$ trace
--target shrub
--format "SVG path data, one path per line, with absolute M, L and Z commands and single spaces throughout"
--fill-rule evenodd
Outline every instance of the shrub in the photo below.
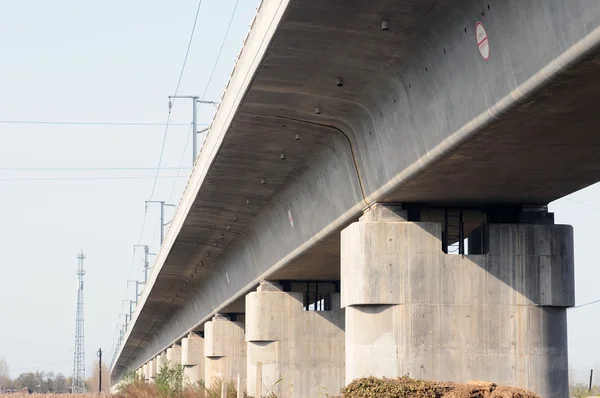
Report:
M 155 383 L 158 396 L 167 398 L 168 397 L 181 397 L 183 390 L 183 366 L 179 365 L 170 366 L 165 363 L 159 371 L 155 379 Z
M 369 377 L 355 380 L 346 387 L 342 389 L 343 396 L 347 398 L 368 398 L 372 397 L 385 398 L 402 398 L 406 397 L 423 398 L 434 398 L 443 397 L 444 393 L 449 391 L 449 387 L 441 384 L 412 379 L 405 376 L 399 379 L 393 379 Z

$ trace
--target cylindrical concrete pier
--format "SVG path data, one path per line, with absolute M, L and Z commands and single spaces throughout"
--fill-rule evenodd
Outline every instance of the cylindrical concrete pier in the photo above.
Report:
M 169 366 L 176 366 L 181 364 L 181 345 L 177 344 L 174 344 L 166 350 L 166 359 Z
M 155 376 L 168 364 L 167 353 L 166 351 L 162 351 L 156 358 L 156 372 Z
M 204 342 L 204 338 L 194 333 L 190 333 L 187 337 L 183 338 L 181 342 L 181 363 L 184 367 L 184 385 L 193 385 L 204 380 L 205 373 Z
M 217 315 L 210 321 L 205 324 L 204 354 L 205 356 L 205 382 L 207 386 L 211 386 L 216 382 L 236 382 L 238 375 L 246 377 L 246 344 L 244 336 L 244 326 L 243 322 L 232 321 L 227 318 Z
M 147 379 L 149 383 L 154 383 L 157 373 L 157 357 L 152 358 L 147 364 L 147 375 L 146 379 Z

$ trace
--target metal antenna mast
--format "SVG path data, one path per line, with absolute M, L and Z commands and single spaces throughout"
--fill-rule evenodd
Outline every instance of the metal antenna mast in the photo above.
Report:
M 83 265 L 85 256 L 82 250 L 77 256 L 78 262 L 78 268 L 77 272 L 78 278 L 78 291 L 77 302 L 76 325 L 75 344 L 72 387 L 72 393 L 81 393 L 85 392 L 85 362 L 84 339 L 84 322 L 83 277 L 85 273 Z

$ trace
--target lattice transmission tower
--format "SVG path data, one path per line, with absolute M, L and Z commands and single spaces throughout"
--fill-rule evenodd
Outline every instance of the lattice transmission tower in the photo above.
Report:
M 85 256 L 82 250 L 77 256 L 78 262 L 78 267 L 77 271 L 78 279 L 78 288 L 77 303 L 76 322 L 75 345 L 73 370 L 72 389 L 72 393 L 80 393 L 85 392 L 85 362 L 84 339 L 84 321 L 83 278 L 85 273 L 83 265 Z

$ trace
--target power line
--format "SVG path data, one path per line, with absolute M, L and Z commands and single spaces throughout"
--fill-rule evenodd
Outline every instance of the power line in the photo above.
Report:
M 176 96 L 179 90 L 185 69 L 194 35 L 202 3 L 202 0 L 199 0 L 187 48 L 175 91 L 174 95 Z M 171 114 L 170 109 L 165 126 L 158 164 L 156 168 L 156 173 L 149 200 L 152 201 L 155 192 L 163 157 L 170 122 Z M 146 211 L 143 218 L 142 225 L 137 244 L 139 245 L 142 240 L 147 218 L 147 211 Z M 135 261 L 132 261 L 130 272 L 130 276 L 132 274 Z M 127 283 L 126 294 L 128 293 L 129 285 Z M 173 103 L 174 105 L 175 100 L 174 98 Z
M 595 206 L 569 197 L 565 197 L 562 199 L 565 199 L 581 205 L 586 206 L 595 210 L 600 211 L 600 207 Z M 570 310 L 584 307 L 600 303 L 600 299 L 598 300 L 597 300 L 578 305 L 568 308 Z
M 214 76 L 216 69 L 218 65 L 226 42 L 229 35 L 232 24 L 239 4 L 239 0 L 237 0 L 232 11 L 230 19 L 218 53 L 208 80 L 202 95 L 201 101 L 204 101 L 206 95 Z M 189 141 L 189 133 L 187 138 L 184 150 L 181 158 L 180 165 L 181 169 L 183 162 Z M 176 181 L 173 186 L 167 202 L 170 202 L 176 186 Z M 153 242 L 156 236 L 158 229 L 156 229 L 151 242 Z M 197 134 L 194 131 L 193 134 Z M 189 52 L 189 46 L 188 49 Z M 186 56 L 187 59 L 187 53 Z
M 205 97 L 212 80 L 220 59 L 225 44 L 230 31 L 231 26 L 240 0 L 236 0 L 229 22 L 226 32 L 224 37 L 218 54 L 210 76 L 205 88 L 202 97 L 203 101 Z
M 0 124 L 25 124 L 48 125 L 91 125 L 114 126 L 166 126 L 166 123 L 144 122 L 114 122 L 92 121 L 80 121 L 82 122 L 74 121 L 39 121 L 33 120 L 29 121 L 25 120 L 0 120 Z M 188 126 L 188 123 L 172 123 L 169 125 L 176 126 Z M 203 125 L 208 125 L 206 124 L 200 124 Z
M 119 348 L 118 337 L 117 340 L 113 339 L 113 345 L 111 348 L 113 357 L 111 358 L 111 362 L 110 366 L 112 367 L 118 350 Z M 132 280 L 134 266 L 135 262 L 136 246 L 134 245 L 133 247 L 131 264 L 129 276 L 128 280 Z M 121 306 L 117 317 L 116 324 L 114 333 L 117 337 L 119 334 L 119 325 L 120 313 L 122 312 L 124 303 L 125 302 L 121 301 Z M 129 282 L 126 285 L 125 297 L 126 297 L 129 289 Z M 137 310 L 137 304 L 136 306 L 136 312 Z M 145 284 L 144 287 L 145 289 Z
M 578 200 L 567 197 L 564 198 L 564 199 L 580 204 L 596 210 L 599 211 L 600 211 L 600 207 L 595 206 Z
M 236 0 L 229 23 L 213 68 L 203 93 L 201 100 L 204 100 L 213 78 L 221 56 L 225 44 L 229 34 L 230 29 L 240 0 Z M 198 5 L 192 30 L 188 44 L 188 46 L 175 92 L 173 97 L 177 96 L 185 68 L 196 26 L 202 2 L 202 0 L 200 0 Z M 157 169 L 157 177 L 162 159 L 170 118 L 170 112 L 169 112 L 162 145 L 161 152 Z M 149 199 L 152 200 L 156 185 L 156 179 Z M 142 227 L 142 233 L 140 236 L 140 242 L 142 237 L 144 227 L 145 225 L 146 217 L 145 215 Z M 174 184 L 169 198 L 171 198 L 175 188 L 175 184 Z M 185 148 L 180 165 L 180 170 L 185 154 Z M 186 149 L 189 141 L 189 134 L 186 143 Z M 197 134 L 195 130 L 192 134 Z M 175 97 L 173 100 L 173 105 L 175 101 Z
M 202 95 L 201 101 L 204 100 L 213 78 L 221 56 L 232 25 L 239 2 L 239 0 L 236 0 L 228 25 L 227 29 L 220 47 L 219 51 L 208 80 Z M 200 0 L 198 7 L 190 41 L 188 44 L 188 52 L 186 55 L 175 93 L 174 97 L 176 96 L 178 91 L 187 59 L 198 16 L 202 0 Z M 188 134 L 184 150 L 180 162 L 180 166 L 179 170 L 181 170 L 189 142 L 189 134 Z M 176 186 L 176 183 L 174 183 L 167 202 L 170 202 Z M 155 231 L 151 242 L 154 242 L 158 228 Z M 173 103 L 174 105 L 175 98 L 173 98 Z M 192 134 L 196 134 L 195 130 Z M 165 139 L 166 137 L 166 130 L 165 132 Z M 164 147 L 164 141 L 163 143 L 163 149 Z M 154 188 L 152 192 L 154 194 Z M 161 156 L 162 158 L 162 151 Z M 159 164 L 160 166 L 160 159 Z
M 183 163 L 189 142 L 190 135 L 189 132 L 188 133 L 184 149 L 181 157 L 177 175 L 179 175 L 180 171 L 185 168 L 183 168 Z M 173 194 L 176 186 L 176 183 L 174 183 L 171 191 L 169 196 L 166 202 L 170 203 Z M 194 135 L 197 132 L 193 132 Z M 190 129 L 191 131 L 191 127 L 190 125 Z
M 45 177 L 37 178 L 0 178 L 0 181 L 65 181 L 88 180 L 126 180 L 149 179 L 167 179 L 188 178 L 187 176 L 170 175 L 166 176 L 124 176 L 102 177 L 51 177 L 43 178 Z
M 592 305 L 600 303 L 600 299 L 598 300 L 597 300 L 589 302 L 583 304 L 577 305 L 573 307 L 568 308 L 569 310 L 574 309 L 581 308 L 583 307 Z
M 174 96 L 177 96 L 181 83 L 187 62 L 196 27 L 200 10 L 202 4 L 202 0 L 200 0 L 198 4 L 189 40 L 181 70 L 176 87 Z M 171 113 L 169 108 L 169 111 L 165 128 L 158 164 L 156 170 L 156 177 L 154 181 L 149 200 L 152 202 L 156 187 L 165 147 L 168 130 L 170 122 Z M 142 227 L 138 241 L 138 246 L 141 242 L 145 227 L 147 212 L 145 212 Z M 172 104 L 176 101 L 175 97 Z
M 28 167 L 0 167 L 0 171 L 154 171 L 157 169 L 154 167 L 34 167 L 36 168 Z M 190 166 L 185 168 L 181 167 L 162 167 L 161 170 L 177 170 L 179 171 L 183 169 L 191 170 Z
M 10 371 L 11 373 L 27 371 L 28 370 L 33 370 L 49 366 L 71 362 L 74 358 L 70 358 L 65 360 L 51 363 L 48 363 L 43 365 L 39 365 L 31 367 L 16 369 L 11 369 Z
M 216 69 L 218 65 L 226 42 L 239 4 L 239 0 L 237 0 L 232 11 L 226 31 L 214 64 L 210 75 L 202 95 L 201 102 L 205 99 L 206 94 L 213 79 Z M 187 148 L 189 141 L 189 133 L 186 142 L 185 147 L 181 158 L 180 165 L 180 169 L 181 169 Z M 167 202 L 170 202 L 174 192 L 176 185 L 176 181 L 173 186 Z M 153 235 L 152 242 L 154 241 L 158 228 Z M 194 135 L 197 132 L 193 132 Z
M 201 98 L 201 102 L 204 100 L 213 78 L 221 56 L 232 25 L 239 2 L 239 0 L 236 0 L 223 40 L 216 59 Z M 178 92 L 185 67 L 196 25 L 202 1 L 200 0 L 198 6 L 192 31 L 186 54 L 175 93 L 173 97 L 173 105 Z M 169 201 L 173 194 L 175 187 L 174 183 L 169 197 Z M 182 165 L 185 154 L 185 148 L 182 156 L 180 166 Z M 189 134 L 186 143 L 186 149 L 189 141 Z M 168 128 L 168 124 L 165 130 L 165 140 L 166 138 L 166 132 Z M 196 134 L 195 130 L 192 134 Z M 163 151 L 164 149 L 164 141 L 163 143 Z M 162 157 L 162 149 L 161 151 L 161 159 Z M 152 194 L 154 193 L 154 189 L 153 188 Z M 160 159 L 159 161 L 159 168 L 160 166 Z M 151 196 L 152 201 L 152 195 Z
M 197 8 L 193 25 L 181 70 L 178 80 L 174 95 L 176 96 L 179 90 L 189 54 L 195 31 L 201 6 L 202 4 L 202 0 L 200 0 Z M 160 153 L 159 160 L 156 170 L 156 178 L 153 185 L 150 196 L 150 200 L 152 200 L 156 188 L 156 184 L 164 152 L 168 130 L 170 122 L 171 113 L 169 112 L 166 124 Z M 142 230 L 138 244 L 141 240 L 145 224 L 146 217 L 144 217 L 144 221 L 142 226 Z M 174 98 L 173 103 L 176 102 Z
M 210 75 L 202 95 L 202 101 L 205 97 L 213 78 L 221 56 L 232 25 L 238 6 L 240 0 L 236 0 L 227 28 L 216 59 L 214 64 Z M 180 165 L 180 169 L 181 169 L 189 141 L 189 134 L 188 136 L 183 153 L 181 158 Z M 170 202 L 175 189 L 176 184 L 174 182 L 171 192 L 167 201 Z
M 48 363 L 47 364 L 39 365 L 23 368 L 16 369 L 12 369 L 11 368 L 10 373 L 21 372 L 29 370 L 33 370 L 49 366 L 70 362 L 74 361 L 73 360 L 72 356 L 71 358 L 56 362 Z M 90 355 L 94 353 L 91 352 L 90 353 L 86 353 L 86 355 Z
M 177 175 L 179 176 L 180 172 L 182 169 L 183 164 L 185 156 L 189 142 L 190 136 L 189 132 L 190 133 L 192 129 L 192 125 L 190 125 L 190 131 L 189 129 L 183 152 L 181 157 Z M 175 190 L 175 188 L 177 185 L 177 181 L 174 181 L 172 188 L 172 189 L 166 202 L 171 204 L 171 200 Z M 155 240 L 160 226 L 156 228 L 150 241 L 150 244 L 153 244 Z

